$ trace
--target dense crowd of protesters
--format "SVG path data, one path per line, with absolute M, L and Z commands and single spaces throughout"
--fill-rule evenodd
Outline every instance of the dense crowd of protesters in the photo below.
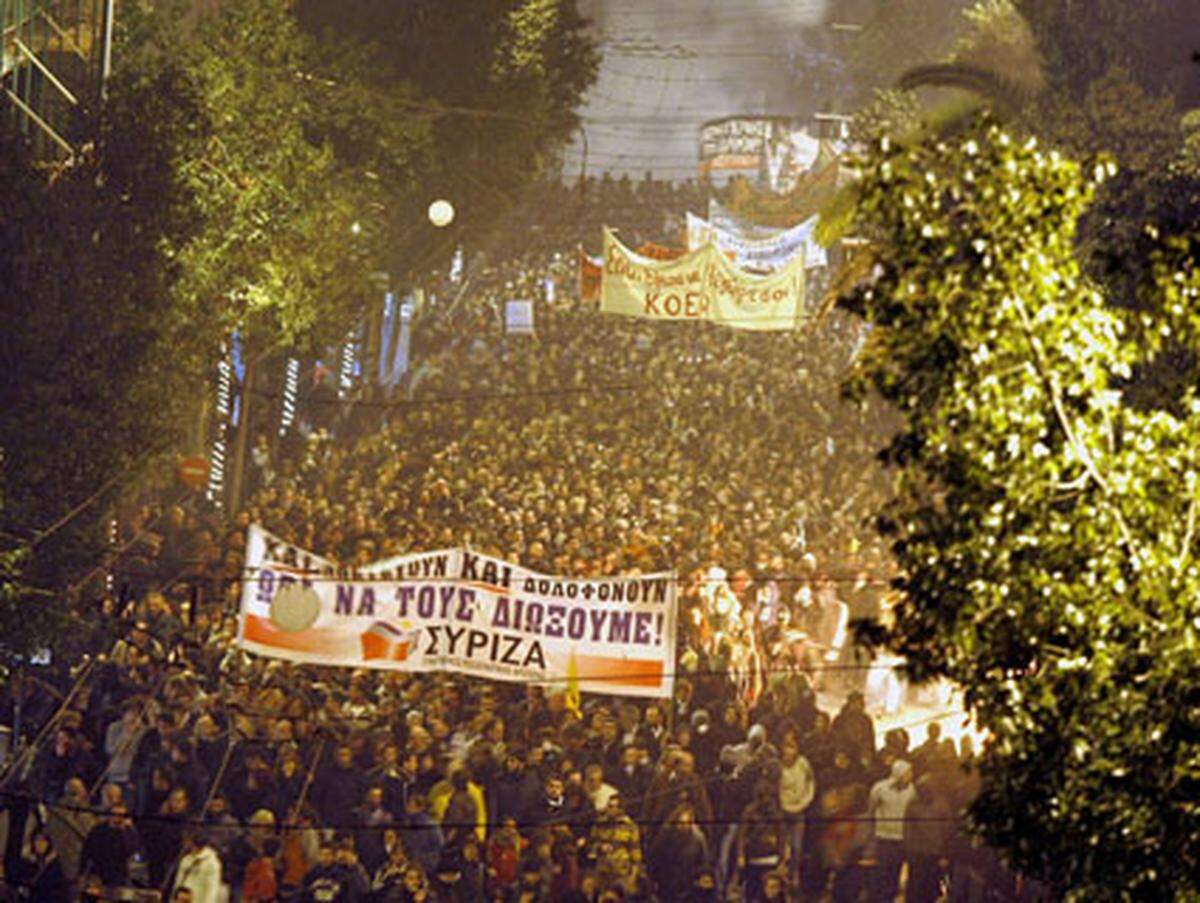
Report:
M 695 180 L 667 181 L 652 178 L 648 173 L 644 178 L 614 177 L 606 173 L 598 178 L 592 177 L 572 183 L 557 181 L 540 183 L 518 201 L 511 214 L 513 228 L 498 234 L 503 257 L 510 258 L 530 249 L 531 244 L 566 249 L 579 244 L 591 253 L 600 253 L 602 230 L 605 226 L 617 229 L 635 246 L 645 241 L 678 245 L 687 211 L 706 216 L 710 187 Z
M 968 837 L 961 816 L 975 789 L 971 749 L 941 738 L 935 721 L 916 738 L 901 728 L 876 736 L 867 659 L 847 637 L 851 619 L 881 615 L 887 565 L 865 520 L 887 493 L 872 458 L 889 428 L 885 413 L 840 402 L 837 385 L 863 337 L 835 317 L 796 333 L 752 334 L 604 318 L 574 292 L 574 248 L 551 231 L 520 254 L 478 266 L 460 302 L 419 321 L 438 341 L 416 342 L 419 380 L 391 400 L 374 396 L 304 411 L 292 444 L 253 457 L 249 501 L 229 521 L 198 504 L 147 503 L 119 519 L 121 549 L 85 663 L 57 689 L 28 668 L 12 673 L 0 694 L 0 720 L 27 742 L 6 776 L 5 879 L 11 893 L 38 900 L 98 899 L 124 888 L 158 889 L 178 901 L 352 901 L 893 900 L 901 889 L 909 901 L 1012 899 L 1018 886 L 990 852 Z M 545 572 L 587 576 L 674 568 L 683 581 L 675 695 L 658 703 L 589 695 L 579 707 L 555 689 L 442 676 L 317 669 L 247 656 L 234 642 L 245 528 L 254 521 L 295 544 L 346 562 L 365 563 L 403 552 L 465 544 Z M 535 300 L 535 335 L 505 336 L 502 302 L 516 297 Z M 618 200 L 643 194 L 648 238 L 668 188 L 608 186 Z

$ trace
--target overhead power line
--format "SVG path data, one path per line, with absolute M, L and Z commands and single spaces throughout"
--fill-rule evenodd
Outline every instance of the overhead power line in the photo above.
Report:
M 365 825 L 360 821 L 347 821 L 333 824 L 320 822 L 321 829 L 336 831 L 366 831 L 429 832 L 434 828 L 474 831 L 482 827 L 494 830 L 503 827 L 503 821 L 447 821 L 419 824 L 403 821 Z M 148 813 L 141 815 L 126 815 L 131 822 L 220 828 L 239 827 L 262 829 L 262 825 L 249 820 L 228 819 L 216 823 L 197 815 L 178 815 L 163 813 Z M 873 816 L 864 814 L 826 816 L 808 815 L 805 821 L 821 824 L 840 824 L 893 822 L 898 823 L 963 823 L 960 816 L 898 817 Z M 526 821 L 515 819 L 518 830 L 536 828 L 551 824 L 580 827 L 605 821 L 603 815 L 597 813 L 588 818 L 585 810 L 577 813 L 568 812 L 545 821 Z M 52 809 L 111 818 L 111 811 L 97 806 L 48 801 L 31 794 L 8 792 L 7 798 L 41 804 Z M 784 816 L 770 818 L 748 818 L 743 815 L 733 818 L 692 819 L 696 826 L 718 826 L 763 824 L 780 825 Z M 653 819 L 625 814 L 633 823 L 642 827 L 661 827 L 670 823 L 669 818 Z M 269 826 L 275 831 L 313 828 L 310 823 L 284 820 Z M 660 795 L 647 793 L 642 799 L 656 799 Z M 696 784 L 712 783 L 699 778 Z M 664 791 L 661 795 L 664 799 L 669 795 Z

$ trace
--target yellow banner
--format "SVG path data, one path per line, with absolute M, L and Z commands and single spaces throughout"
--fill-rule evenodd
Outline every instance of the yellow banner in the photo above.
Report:
M 637 254 L 624 246 L 608 228 L 604 235 L 604 259 L 601 289 L 601 308 L 603 312 L 647 319 L 712 322 L 738 329 L 783 331 L 797 328 L 804 315 L 805 288 L 804 255 L 799 252 L 786 267 L 770 275 L 755 275 L 740 269 L 712 244 L 671 261 L 654 260 Z

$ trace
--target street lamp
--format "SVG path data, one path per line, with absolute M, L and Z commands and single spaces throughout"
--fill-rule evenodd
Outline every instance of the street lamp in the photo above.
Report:
M 453 220 L 455 216 L 455 211 L 453 205 L 448 201 L 444 199 L 437 199 L 431 203 L 428 209 L 428 217 L 430 222 L 437 228 L 442 228 L 449 225 Z

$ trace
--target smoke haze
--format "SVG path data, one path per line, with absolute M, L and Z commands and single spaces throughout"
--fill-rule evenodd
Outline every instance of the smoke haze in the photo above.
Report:
M 706 120 L 734 114 L 810 115 L 833 88 L 833 61 L 821 50 L 825 0 L 586 0 L 580 6 L 593 23 L 604 56 L 598 78 L 582 109 L 587 147 L 587 170 L 590 175 L 604 173 L 640 175 L 648 170 L 660 178 L 680 179 L 696 175 L 697 127 Z M 566 177 L 577 175 L 584 155 L 583 139 L 579 137 L 564 155 Z

